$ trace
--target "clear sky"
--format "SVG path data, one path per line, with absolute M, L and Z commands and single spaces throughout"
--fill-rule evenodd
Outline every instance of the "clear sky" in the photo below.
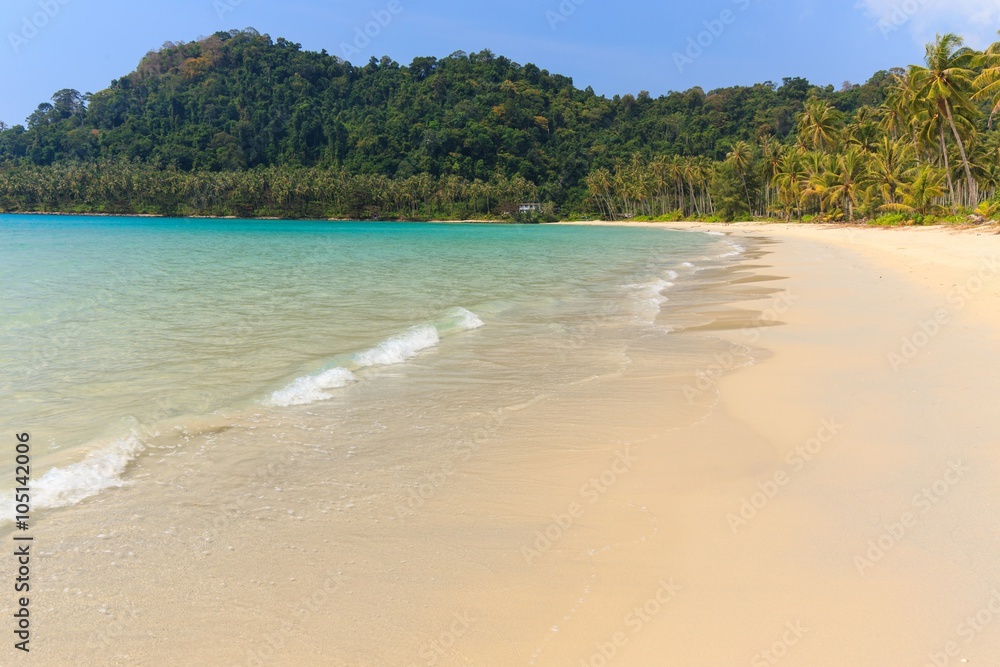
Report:
M 251 26 L 273 38 L 284 37 L 305 47 L 344 56 L 347 46 L 352 63 L 366 62 L 370 56 L 388 55 L 406 65 L 417 55 L 445 56 L 457 50 L 475 51 L 487 48 L 523 64 L 531 62 L 554 73 L 571 76 L 579 87 L 592 86 L 598 93 L 610 95 L 647 90 L 655 95 L 699 85 L 706 89 L 800 76 L 822 85 L 864 81 L 877 70 L 918 61 L 923 56 L 923 43 L 937 32 L 954 31 L 967 36 L 972 45 L 983 46 L 1000 26 L 1000 0 L 703 0 L 695 2 L 634 0 L 513 0 L 477 2 L 466 0 L 142 0 L 4 0 L 0 15 L 0 120 L 18 124 L 55 91 L 67 87 L 90 93 L 106 87 L 111 80 L 132 71 L 142 55 L 166 41 L 190 40 L 221 30 Z M 380 14 L 384 25 L 369 24 L 370 43 L 356 35 Z

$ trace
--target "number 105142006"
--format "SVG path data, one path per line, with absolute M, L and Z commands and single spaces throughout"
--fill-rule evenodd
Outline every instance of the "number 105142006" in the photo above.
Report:
M 15 499 L 16 521 L 25 521 L 29 520 L 30 504 L 29 488 L 30 484 L 30 435 L 26 433 L 20 433 L 16 435 L 15 476 L 15 481 L 17 485 L 15 489 Z

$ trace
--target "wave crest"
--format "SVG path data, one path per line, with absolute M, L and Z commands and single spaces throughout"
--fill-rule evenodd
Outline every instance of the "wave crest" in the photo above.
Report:
M 473 312 L 458 306 L 445 313 L 445 318 L 438 323 L 415 326 L 405 332 L 389 338 L 369 349 L 353 355 L 347 368 L 340 366 L 314 374 L 298 378 L 285 387 L 272 393 L 267 402 L 275 407 L 286 407 L 310 404 L 332 398 L 328 390 L 340 388 L 358 380 L 351 370 L 378 366 L 402 364 L 424 350 L 435 347 L 440 343 L 442 334 L 472 330 L 484 326 L 483 321 Z
M 120 487 L 127 484 L 121 477 L 129 463 L 145 450 L 145 445 L 134 432 L 129 436 L 113 441 L 110 445 L 92 452 L 83 461 L 65 466 L 50 469 L 32 485 L 33 499 L 33 506 L 38 509 L 58 508 L 74 504 L 109 488 Z
M 337 367 L 317 374 L 303 377 L 297 379 L 284 388 L 273 393 L 268 401 L 273 405 L 280 407 L 287 407 L 299 405 L 304 405 L 328 399 L 332 397 L 326 390 L 340 388 L 356 380 L 355 375 L 345 368 Z

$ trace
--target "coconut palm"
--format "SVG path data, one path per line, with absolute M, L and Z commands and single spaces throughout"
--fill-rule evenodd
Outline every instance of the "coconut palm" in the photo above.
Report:
M 914 118 L 914 124 L 917 130 L 918 145 L 929 149 L 940 158 L 939 162 L 943 168 L 949 191 L 953 212 L 957 212 L 961 192 L 956 191 L 955 182 L 960 180 L 973 170 L 971 161 L 966 155 L 963 161 L 963 153 L 946 142 L 950 125 L 942 112 L 936 108 L 917 112 Z M 964 115 L 955 114 L 954 121 L 960 132 L 968 137 L 975 134 L 975 123 Z M 969 200 L 973 201 L 973 192 L 969 190 L 966 194 Z
M 972 99 L 976 101 L 989 101 L 992 105 L 988 124 L 991 128 L 994 117 L 1000 110 L 1000 42 L 991 45 L 979 56 L 977 64 L 983 69 L 973 82 L 974 88 Z
M 823 150 L 829 150 L 835 148 L 840 140 L 840 134 L 844 118 L 843 113 L 818 98 L 813 98 L 806 102 L 804 110 L 798 117 L 798 134 L 799 142 L 808 149 Z
M 778 198 L 782 212 L 786 213 L 786 221 L 790 218 L 792 210 L 796 211 L 800 220 L 802 219 L 802 203 L 809 177 L 809 173 L 804 166 L 802 153 L 796 148 L 791 148 L 784 152 L 776 168 L 772 181 L 778 192 Z
M 879 109 L 880 120 L 879 125 L 881 129 L 895 139 L 905 136 L 915 139 L 912 122 L 915 111 L 915 98 L 908 74 L 904 71 L 892 75 L 892 84 L 887 91 L 885 99 Z
M 878 118 L 874 108 L 864 105 L 857 110 L 851 122 L 845 129 L 844 134 L 846 142 L 860 147 L 867 152 L 875 152 L 881 135 Z
M 836 205 L 846 206 L 849 221 L 854 222 L 854 210 L 861 194 L 864 190 L 869 177 L 866 158 L 864 152 L 856 146 L 851 146 L 841 155 L 837 159 L 834 168 L 827 172 L 825 182 L 824 194 L 830 202 Z
M 616 208 L 613 203 L 612 194 L 614 190 L 611 173 L 606 168 L 600 168 L 590 174 L 586 177 L 586 183 L 588 188 L 588 192 L 591 198 L 596 201 L 602 213 L 612 220 L 616 219 Z
M 753 206 L 749 191 L 747 180 L 747 173 L 751 166 L 754 157 L 752 148 L 746 141 L 738 141 L 732 147 L 731 151 L 727 154 L 726 161 L 732 165 L 741 178 L 745 193 L 749 212 L 753 215 Z
M 975 214 L 985 221 L 991 221 L 996 219 L 1000 213 L 1000 203 L 992 202 L 982 202 L 975 211 Z
M 971 100 L 975 75 L 971 67 L 975 64 L 976 56 L 975 51 L 963 46 L 963 39 L 953 33 L 937 36 L 934 42 L 927 45 L 925 66 L 911 66 L 909 73 L 918 103 L 937 112 L 950 129 L 957 146 L 965 172 L 970 198 L 977 202 L 976 187 L 963 139 L 956 121 L 957 114 L 967 117 L 974 116 L 976 112 Z M 944 127 L 942 123 L 940 131 L 943 137 Z M 942 152 L 947 151 L 942 145 Z
M 760 141 L 760 150 L 762 161 L 763 181 L 765 185 L 765 207 L 770 206 L 772 197 L 772 187 L 774 178 L 779 168 L 784 152 L 782 145 L 772 136 L 768 136 Z
M 886 201 L 890 203 L 896 202 L 898 189 L 910 169 L 913 162 L 913 150 L 905 138 L 894 140 L 887 136 L 882 136 L 869 162 L 869 166 L 873 183 L 881 197 Z
M 912 182 L 906 183 L 901 186 L 902 201 L 898 203 L 888 203 L 882 206 L 882 210 L 924 215 L 928 215 L 938 212 L 941 208 L 937 202 L 946 194 L 943 183 L 944 177 L 940 170 L 926 164 L 918 169 Z
M 837 168 L 837 155 L 815 150 L 802 153 L 802 167 L 807 175 L 802 194 L 803 202 L 813 202 L 817 205 L 821 214 L 826 214 L 830 199 L 827 194 L 830 183 L 829 173 Z

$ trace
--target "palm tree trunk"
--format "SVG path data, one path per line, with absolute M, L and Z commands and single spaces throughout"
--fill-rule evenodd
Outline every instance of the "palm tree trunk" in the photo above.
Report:
M 693 183 L 689 182 L 689 186 L 691 195 L 691 202 L 693 213 L 700 215 L 700 212 L 695 192 Z
M 742 179 L 747 199 L 748 207 L 750 216 L 753 217 L 753 209 L 752 202 L 750 197 L 746 179 L 745 175 L 741 169 L 740 171 L 741 179 Z
M 978 196 L 976 192 L 976 185 L 972 175 L 970 166 L 963 143 L 961 139 L 954 121 L 950 106 L 947 99 L 943 100 L 947 117 L 954 136 L 958 145 L 968 183 L 970 199 L 973 206 L 978 204 Z
M 944 130 L 943 126 L 939 126 L 939 137 L 945 168 L 952 203 L 953 213 L 957 213 L 957 204 L 954 187 L 950 170 L 950 165 L 944 137 Z

